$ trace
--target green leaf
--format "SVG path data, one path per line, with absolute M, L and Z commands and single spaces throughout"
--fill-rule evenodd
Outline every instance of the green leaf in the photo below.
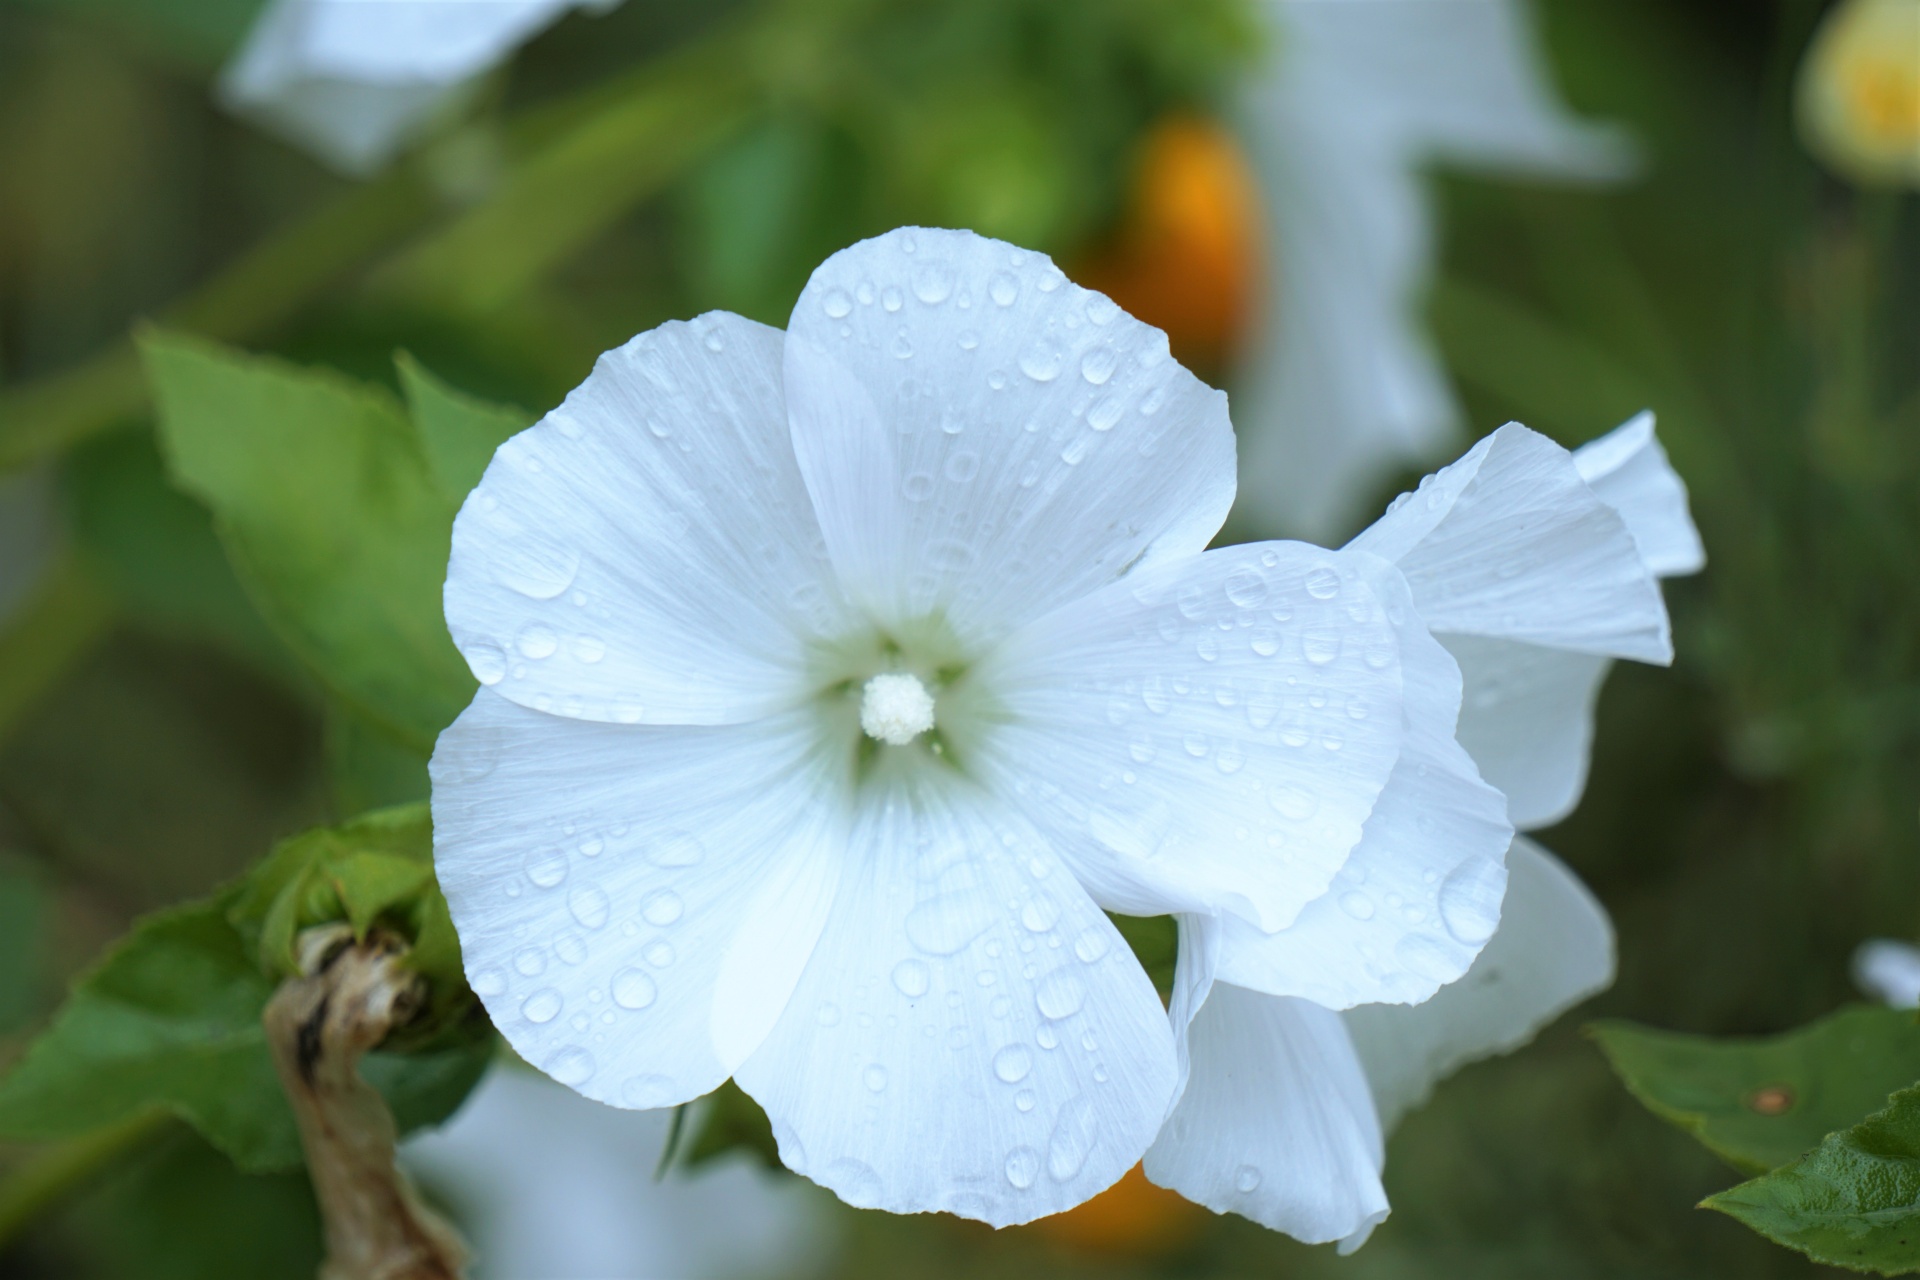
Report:
M 1688 1132 L 1743 1173 L 1762 1173 L 1795 1160 L 1827 1136 L 1883 1106 L 1889 1094 L 1920 1079 L 1920 1026 L 1912 1012 L 1862 1005 L 1846 1008 L 1804 1027 L 1775 1037 L 1718 1039 L 1656 1030 L 1618 1021 L 1595 1024 L 1590 1031 L 1629 1090 L 1654 1113 Z
M 425 800 L 430 792 L 427 755 L 396 739 L 336 701 L 326 708 L 325 741 L 328 774 L 337 813 L 353 814 Z
M 298 1132 L 272 1064 L 260 1015 L 275 986 L 256 963 L 252 948 L 230 920 L 247 895 L 236 886 L 213 897 L 143 919 L 78 985 L 54 1021 L 0 1085 L 0 1138 L 46 1141 L 74 1137 L 158 1108 L 180 1116 L 249 1172 L 294 1168 L 302 1162 Z M 483 1020 L 456 1019 L 411 1053 L 382 1051 L 367 1055 L 362 1072 L 386 1097 L 403 1132 L 443 1119 L 455 1109 L 491 1061 L 492 1044 Z
M 1887 1108 L 1846 1130 L 1832 1134 L 1802 1160 L 1708 1198 L 1702 1205 L 1729 1214 L 1769 1238 L 1825 1263 L 1884 1274 L 1920 1272 L 1920 1085 L 1893 1093 Z
M 202 340 L 149 330 L 141 344 L 158 406 L 161 443 L 175 481 L 209 506 L 229 555 L 263 616 L 332 690 L 358 712 L 424 753 L 471 698 L 475 684 L 447 633 L 440 609 L 454 505 L 433 480 L 418 438 L 398 403 L 383 390 L 229 350 Z
M 310 689 L 311 682 L 247 597 L 219 541 L 206 508 L 170 486 L 152 434 L 144 431 L 113 434 L 87 443 L 69 455 L 63 472 L 69 522 L 85 564 L 132 617 L 164 634 L 207 640 L 295 689 Z
M 298 1134 L 269 1057 L 259 1015 L 272 990 L 225 919 L 232 892 L 144 919 L 79 985 L 52 1025 L 0 1085 L 0 1134 L 20 1140 L 73 1137 L 158 1106 L 180 1114 L 245 1169 L 264 1170 L 294 1167 L 300 1160 Z
M 533 423 L 534 416 L 516 407 L 492 404 L 459 392 L 432 374 L 410 355 L 401 352 L 396 361 L 406 399 L 422 441 L 433 478 L 443 494 L 458 505 L 477 484 L 500 444 Z
M 703 1112 L 698 1133 L 687 1148 L 682 1162 L 691 1169 L 735 1149 L 745 1150 L 753 1155 L 768 1169 L 783 1169 L 770 1123 L 760 1105 L 729 1079 L 696 1106 Z

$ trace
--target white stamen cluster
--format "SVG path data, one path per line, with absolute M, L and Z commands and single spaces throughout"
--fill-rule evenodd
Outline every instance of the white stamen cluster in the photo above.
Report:
M 934 726 L 934 699 L 916 675 L 902 673 L 888 673 L 874 676 L 864 685 L 860 716 L 861 727 L 869 736 L 892 745 L 905 745 Z

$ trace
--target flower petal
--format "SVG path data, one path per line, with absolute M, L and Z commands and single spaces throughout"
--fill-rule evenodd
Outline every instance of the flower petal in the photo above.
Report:
M 1895 1008 L 1912 1008 L 1920 1005 L 1920 950 L 1908 943 L 1887 939 L 1869 939 L 1855 950 L 1851 965 L 1851 973 L 1856 987 L 1870 997 Z
M 885 623 L 941 611 L 965 640 L 983 640 L 1111 581 L 1131 565 L 1199 552 L 1219 529 L 1234 493 L 1234 444 L 1224 399 L 1170 359 L 1165 335 L 1131 318 L 1104 297 L 1072 285 L 1046 257 L 965 232 L 905 228 L 845 249 L 819 266 L 795 307 L 788 332 L 786 389 L 796 451 L 834 563 L 850 595 Z
M 1329 1009 L 1344 1009 L 1360 1003 L 1418 1003 L 1465 973 L 1495 930 L 1506 881 L 1504 858 L 1513 836 L 1503 795 L 1483 781 L 1453 733 L 1461 695 L 1461 676 L 1444 649 L 1415 625 L 1401 637 L 1406 745 L 1353 853 L 1326 893 L 1306 906 L 1291 926 L 1268 934 L 1235 917 L 1223 918 L 1219 980 L 1274 995 L 1303 997 Z
M 1003 708 L 1003 723 L 961 758 L 1002 795 L 1015 797 L 1104 907 L 1132 914 L 1232 911 L 1269 930 L 1283 927 L 1324 891 L 1355 845 L 1403 746 L 1401 633 L 1423 635 L 1399 575 L 1379 560 L 1289 542 L 1229 547 L 1155 569 L 1137 569 L 1119 582 L 1028 626 L 984 665 L 977 678 Z
M 668 323 L 601 357 L 592 375 L 539 423 L 504 444 L 456 519 L 445 599 L 449 630 L 480 681 L 519 704 L 578 718 L 632 723 L 711 724 L 743 721 L 791 705 L 802 696 L 812 638 L 841 630 L 845 616 L 789 443 L 780 379 L 780 332 L 722 312 L 689 323 Z
M 544 715 L 484 691 L 440 739 L 432 762 L 436 869 L 461 939 L 468 977 L 501 1032 L 523 1058 L 589 1097 L 623 1107 L 650 1108 L 686 1102 L 715 1088 L 758 1046 L 785 1006 L 824 922 L 843 852 L 821 796 L 847 784 L 813 750 L 812 726 L 796 721 L 695 729 L 605 725 Z
M 1658 577 L 1692 574 L 1705 566 L 1705 551 L 1689 511 L 1686 488 L 1655 436 L 1654 413 L 1645 410 L 1611 432 L 1573 451 L 1573 458 L 1582 477 L 1597 495 L 1621 515 L 1649 569 Z
M 255 22 L 243 47 L 221 76 L 221 97 L 232 110 L 255 118 L 348 173 L 365 174 L 377 168 L 426 123 L 456 88 L 508 57 L 516 47 L 583 0 L 382 0 L 275 0 Z
M 462 1225 L 494 1277 L 682 1277 L 801 1272 L 826 1260 L 828 1225 L 811 1209 L 811 1189 L 734 1157 L 663 1179 L 654 1176 L 674 1122 L 670 1111 L 610 1111 L 530 1072 L 502 1065 L 488 1074 L 445 1127 L 408 1138 L 401 1159 L 408 1171 L 463 1208 Z
M 830 922 L 784 1017 L 736 1078 L 771 1117 L 784 1162 L 854 1205 L 904 1212 L 941 1210 L 1003 1226 L 1070 1208 L 1114 1182 L 1140 1158 L 1166 1113 L 1176 1074 L 1171 1034 L 1157 995 L 1120 937 L 1029 826 L 978 792 L 957 784 L 893 789 L 869 803 L 847 856 L 848 872 Z
M 1665 663 L 1672 657 L 1667 615 L 1657 584 L 1620 515 L 1588 488 L 1568 451 L 1518 424 L 1508 424 L 1480 442 L 1458 461 L 1422 480 L 1419 490 L 1396 499 L 1388 513 L 1348 544 L 1397 563 L 1406 575 L 1425 621 L 1435 633 L 1466 634 L 1520 640 L 1562 649 Z
M 1263 529 L 1321 537 L 1341 526 L 1396 464 L 1426 458 L 1450 436 L 1458 416 L 1452 394 L 1417 317 L 1432 247 L 1423 171 L 1434 154 L 1482 167 L 1556 172 L 1588 178 L 1620 177 L 1632 157 L 1619 132 L 1573 120 L 1555 100 L 1521 7 L 1512 0 L 1460 0 L 1454 3 L 1322 3 L 1317 0 L 1276 0 L 1267 7 L 1277 27 L 1273 70 L 1253 87 L 1239 114 L 1263 181 L 1269 236 L 1269 317 L 1234 390 L 1236 415 L 1247 457 L 1244 512 Z
M 1384 1161 L 1382 1133 L 1361 1065 L 1339 1015 L 1305 1000 L 1254 993 L 1224 982 L 1215 985 L 1188 1030 L 1192 1067 L 1187 1087 L 1145 1159 L 1148 1178 L 1218 1212 L 1233 1212 L 1312 1244 L 1341 1240 L 1369 1230 L 1388 1215 L 1388 1202 L 1379 1178 Z
M 1507 796 L 1509 819 L 1518 830 L 1538 829 L 1559 821 L 1576 807 L 1586 782 L 1598 692 L 1612 661 L 1606 657 L 1481 636 L 1451 635 L 1441 638 L 1458 663 L 1467 688 L 1457 729 L 1459 743 L 1472 757 L 1484 778 Z
M 1383 1128 L 1389 1132 L 1403 1114 L 1426 1099 L 1433 1085 L 1464 1064 L 1520 1047 L 1564 1010 L 1611 984 L 1614 971 L 1613 931 L 1605 911 L 1570 869 L 1532 842 L 1519 837 L 1508 852 L 1509 881 L 1499 929 L 1466 976 L 1417 1006 L 1366 1004 L 1342 1014 L 1368 1076 Z

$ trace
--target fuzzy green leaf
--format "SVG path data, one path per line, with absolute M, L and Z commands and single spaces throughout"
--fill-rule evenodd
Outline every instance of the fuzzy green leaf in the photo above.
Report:
M 244 1170 L 263 1171 L 294 1168 L 302 1161 L 297 1127 L 273 1068 L 261 1016 L 275 983 L 262 973 L 246 940 L 228 919 L 244 896 L 237 886 L 210 898 L 145 918 L 79 983 L 49 1029 L 0 1083 L 0 1137 L 17 1140 L 50 1140 L 74 1137 L 155 1109 L 170 1111 L 189 1122 Z M 411 1053 L 377 1052 L 364 1059 L 363 1074 L 385 1095 L 403 1131 L 439 1121 L 457 1107 L 492 1059 L 484 1025 L 462 1021 Z
M 1887 1108 L 1846 1130 L 1831 1134 L 1805 1158 L 1706 1199 L 1702 1206 L 1725 1212 L 1769 1238 L 1825 1263 L 1883 1274 L 1906 1274 L 1920 1271 L 1920 1085 L 1893 1093 Z
M 445 383 L 404 352 L 395 359 L 407 401 L 435 481 L 444 495 L 457 506 L 477 484 L 500 444 L 533 423 L 533 415 L 514 407 L 494 404 L 466 395 Z
M 1920 1025 L 1911 1012 L 1859 1005 L 1782 1035 L 1762 1038 L 1712 1038 L 1661 1031 L 1622 1022 L 1597 1023 L 1590 1031 L 1629 1090 L 1656 1115 L 1686 1130 L 1744 1174 L 1762 1173 L 1797 1159 L 1831 1133 L 1884 1106 L 1888 1095 L 1920 1079 Z
M 472 697 L 475 683 L 447 634 L 440 606 L 455 505 L 434 481 L 415 429 L 395 399 L 380 389 L 228 350 L 203 340 L 149 331 L 141 346 L 156 398 L 162 447 L 176 483 L 207 504 L 234 566 L 264 617 L 327 685 L 358 712 L 423 752 Z

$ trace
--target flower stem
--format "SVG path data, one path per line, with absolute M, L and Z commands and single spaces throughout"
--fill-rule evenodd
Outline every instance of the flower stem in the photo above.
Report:
M 468 1252 L 454 1229 L 421 1202 L 396 1162 L 397 1128 L 385 1100 L 358 1072 L 359 1059 L 410 1018 L 425 1000 L 424 980 L 405 967 L 406 943 L 376 930 L 359 943 L 345 925 L 312 929 L 300 939 L 304 976 L 285 980 L 262 1014 L 277 1073 L 295 1113 L 314 1191 L 322 1214 L 327 1255 L 319 1280 L 460 1280 Z

